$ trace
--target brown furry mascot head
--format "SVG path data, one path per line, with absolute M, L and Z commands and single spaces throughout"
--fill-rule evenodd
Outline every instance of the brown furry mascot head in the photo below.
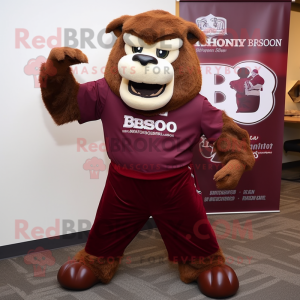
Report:
M 112 91 L 118 96 L 130 107 L 141 114 L 150 116 L 177 109 L 191 100 L 200 92 L 202 80 L 199 62 L 193 44 L 198 41 L 205 45 L 206 38 L 204 34 L 195 24 L 161 10 L 155 10 L 132 16 L 125 15 L 114 20 L 107 26 L 106 31 L 108 33 L 113 31 L 117 38 L 109 57 L 105 73 L 105 78 Z

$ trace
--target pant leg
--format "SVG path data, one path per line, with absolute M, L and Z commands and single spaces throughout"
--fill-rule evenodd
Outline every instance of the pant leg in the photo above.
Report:
M 201 195 L 196 191 L 195 182 L 190 169 L 187 168 L 187 171 L 177 176 L 169 178 L 163 182 L 159 183 L 158 189 L 169 189 L 167 199 L 156 199 L 152 207 L 152 215 L 156 223 L 167 248 L 169 256 L 169 260 L 181 262 L 190 261 L 203 257 L 207 257 L 215 253 L 220 249 L 214 232 L 207 218 Z
M 127 246 L 137 234 L 149 218 L 149 212 L 147 206 L 143 200 L 135 180 L 131 178 L 123 176 L 118 173 L 110 166 L 106 183 L 93 225 L 86 244 L 85 250 L 88 254 L 99 257 L 115 257 L 122 256 L 124 251 Z

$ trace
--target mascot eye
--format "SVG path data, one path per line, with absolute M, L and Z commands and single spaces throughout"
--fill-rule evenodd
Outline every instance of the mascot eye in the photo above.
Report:
M 133 54 L 134 53 L 141 53 L 143 49 L 143 47 L 132 47 Z
M 157 49 L 156 52 L 157 57 L 161 58 L 163 59 L 167 57 L 169 53 L 169 51 L 165 50 Z

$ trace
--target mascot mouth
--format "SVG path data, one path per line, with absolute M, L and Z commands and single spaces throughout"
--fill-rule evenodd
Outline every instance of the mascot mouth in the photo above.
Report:
M 131 81 L 129 81 L 128 88 L 129 92 L 134 95 L 137 96 L 145 98 L 150 98 L 157 97 L 163 93 L 165 89 L 166 85 L 153 84 L 139 83 Z

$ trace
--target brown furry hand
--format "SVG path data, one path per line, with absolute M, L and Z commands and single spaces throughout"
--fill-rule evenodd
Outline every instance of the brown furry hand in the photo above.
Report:
M 84 63 L 88 63 L 87 57 L 81 50 L 68 47 L 58 47 L 52 49 L 46 62 L 46 63 L 42 64 L 41 69 L 41 74 L 51 76 L 58 75 L 62 75 L 68 71 L 69 71 L 69 66 L 76 64 Z
M 218 189 L 234 189 L 237 185 L 241 177 L 245 170 L 245 166 L 238 160 L 234 159 L 228 162 L 224 167 L 215 174 L 213 179 L 216 181 L 216 185 Z
M 66 47 L 52 49 L 46 62 L 42 64 L 40 68 L 39 81 L 43 100 L 46 107 L 56 124 L 60 125 L 80 119 L 80 113 L 77 101 L 77 96 L 79 88 L 79 84 L 74 77 L 70 66 L 75 64 L 88 62 L 86 55 L 81 52 L 80 50 Z
M 58 48 L 53 48 L 50 53 L 48 59 L 60 61 L 64 60 L 68 58 L 72 60 L 70 60 L 70 65 L 71 65 L 79 63 L 88 63 L 88 61 L 87 57 L 81 50 L 68 47 L 56 47 Z

